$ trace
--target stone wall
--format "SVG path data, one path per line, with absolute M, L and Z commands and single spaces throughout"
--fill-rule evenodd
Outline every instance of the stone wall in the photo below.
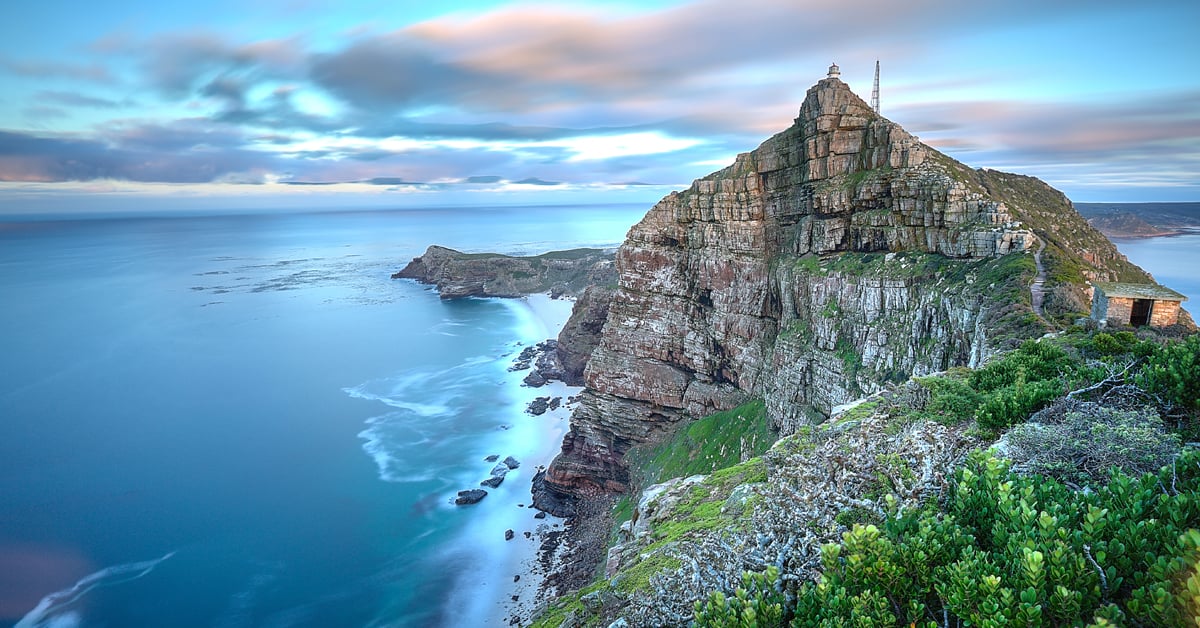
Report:
M 1130 323 L 1134 299 L 1130 298 L 1122 297 L 1106 297 L 1107 304 L 1106 311 L 1106 320 L 1108 325 L 1113 325 L 1128 326 Z
M 1177 324 L 1181 307 L 1180 302 L 1174 301 L 1157 300 L 1154 304 L 1151 315 L 1150 325 L 1154 327 L 1167 327 Z

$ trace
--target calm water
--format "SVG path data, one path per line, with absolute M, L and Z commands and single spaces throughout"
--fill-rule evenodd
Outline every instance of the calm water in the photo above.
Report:
M 1115 241 L 1119 249 L 1123 253 L 1133 262 L 1151 273 L 1158 282 L 1189 297 L 1189 301 L 1184 303 L 1185 309 L 1194 314 L 1200 311 L 1200 232 L 1193 231 L 1184 235 L 1154 238 L 1121 240 Z
M 517 386 L 519 375 L 506 372 L 515 350 L 552 335 L 521 301 L 469 300 L 442 302 L 428 289 L 388 276 L 432 242 L 464 249 L 528 253 L 582 245 L 616 245 L 645 206 L 593 206 L 0 223 L 0 541 L 0 623 L 27 626 L 375 626 L 477 625 L 496 610 L 496 600 L 512 582 L 516 541 L 504 543 L 503 529 L 532 530 L 538 522 L 527 507 L 532 468 L 555 450 L 566 424 L 523 414 L 524 405 L 539 392 Z M 515 455 L 524 465 L 477 507 L 457 508 L 448 499 L 488 476 L 487 454 Z

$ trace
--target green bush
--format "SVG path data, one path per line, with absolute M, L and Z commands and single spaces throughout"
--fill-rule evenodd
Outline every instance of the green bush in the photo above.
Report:
M 969 381 L 972 387 L 979 392 L 991 392 L 1014 385 L 1019 381 L 1032 382 L 1064 378 L 1071 379 L 1080 369 L 1080 362 L 1073 358 L 1061 347 L 1051 342 L 1028 340 L 1016 349 L 972 372 Z
M 1104 357 L 1131 355 L 1141 357 L 1145 357 L 1153 353 L 1156 348 L 1154 343 L 1138 339 L 1132 331 L 1119 331 L 1117 332 L 1099 332 L 1089 337 L 1081 347 L 1086 353 Z
M 784 625 L 780 623 L 747 623 L 747 610 L 781 605 L 780 620 L 795 628 L 843 626 L 1106 626 L 1193 626 L 1200 615 L 1200 452 L 1190 451 L 1157 473 L 1134 477 L 1113 471 L 1108 483 L 1091 492 L 1073 491 L 1053 479 L 1011 474 L 1006 462 L 982 454 L 974 455 L 954 477 L 942 508 L 892 514 L 881 526 L 857 525 L 843 535 L 843 542 L 822 547 L 822 574 L 817 582 L 801 585 L 790 605 L 774 586 L 746 584 L 736 602 L 713 595 L 706 606 L 697 605 L 697 625 Z
M 980 428 L 987 430 L 998 431 L 1024 421 L 1031 415 L 1065 393 L 1064 386 L 1060 380 L 1036 381 L 1027 383 L 1022 379 L 1018 379 L 1015 383 L 995 391 L 985 399 L 976 411 L 975 416 Z
M 977 392 L 963 379 L 945 376 L 921 378 L 918 382 L 930 391 L 930 398 L 924 409 L 925 417 L 943 424 L 957 424 L 970 419 L 982 402 L 983 396 Z
M 779 570 L 769 566 L 765 573 L 746 572 L 743 576 L 743 586 L 736 589 L 732 597 L 726 597 L 722 592 L 714 592 L 703 602 L 695 602 L 695 628 L 781 628 L 787 625 L 784 616 L 785 597 L 779 587 Z
M 1192 335 L 1181 341 L 1171 342 L 1159 348 L 1149 356 L 1142 370 L 1134 379 L 1136 384 L 1151 394 L 1158 395 L 1163 401 L 1167 411 L 1171 412 L 1180 410 L 1194 416 L 1200 412 L 1200 335 Z

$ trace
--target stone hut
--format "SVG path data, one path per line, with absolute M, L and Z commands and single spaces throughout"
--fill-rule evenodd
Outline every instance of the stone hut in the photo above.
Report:
M 1093 282 L 1094 288 L 1091 317 L 1101 325 L 1167 327 L 1177 323 L 1181 302 L 1187 300 L 1186 296 L 1160 285 L 1151 283 Z

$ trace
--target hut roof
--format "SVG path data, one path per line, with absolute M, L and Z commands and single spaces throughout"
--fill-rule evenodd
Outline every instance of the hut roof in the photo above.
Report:
M 1094 286 L 1102 291 L 1109 298 L 1120 298 L 1149 299 L 1171 301 L 1187 301 L 1187 296 L 1158 284 L 1148 283 L 1102 282 L 1093 282 Z

